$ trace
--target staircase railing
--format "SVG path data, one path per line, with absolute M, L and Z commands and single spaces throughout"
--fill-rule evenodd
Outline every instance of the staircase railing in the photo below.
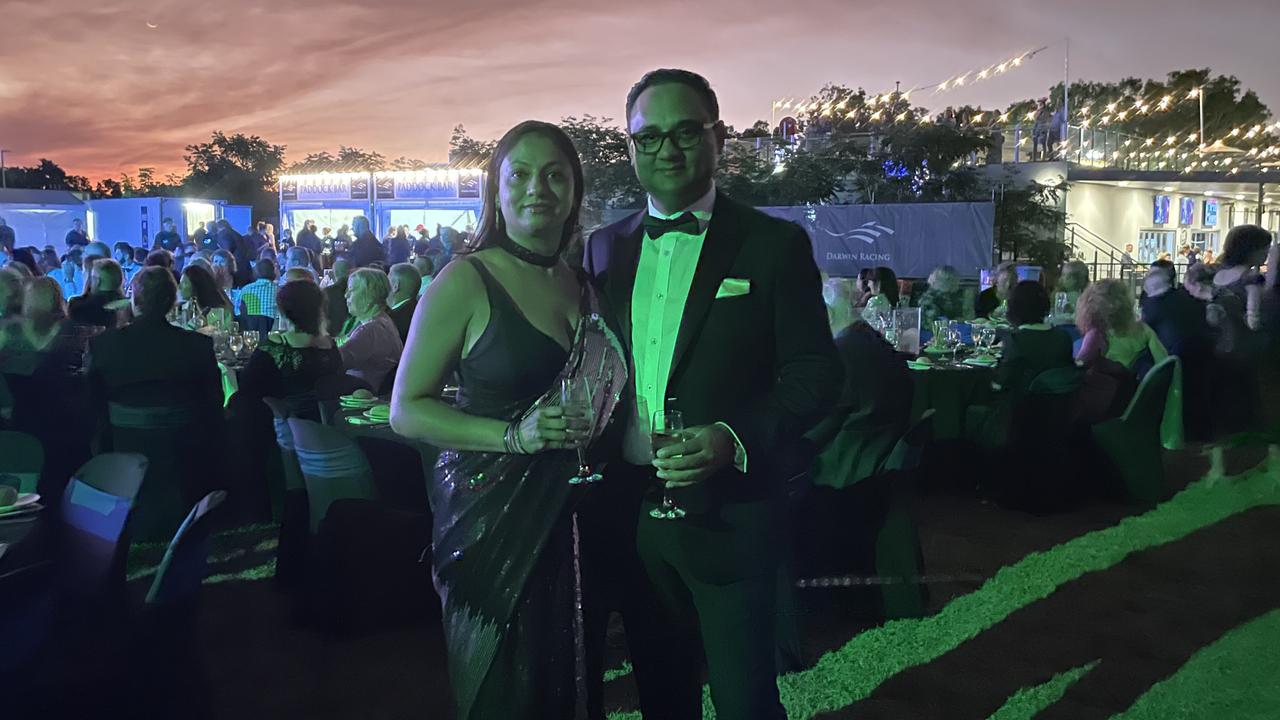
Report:
M 1137 261 L 1119 250 L 1097 233 L 1075 222 L 1068 222 L 1065 229 L 1066 233 L 1065 239 L 1071 258 L 1083 261 L 1089 267 L 1091 279 L 1123 279 L 1135 285 L 1139 276 L 1139 269 Z

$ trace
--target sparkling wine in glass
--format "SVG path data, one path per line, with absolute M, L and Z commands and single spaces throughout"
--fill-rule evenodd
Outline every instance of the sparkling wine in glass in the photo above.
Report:
M 230 334 L 227 338 L 228 346 L 233 359 L 238 358 L 244 346 L 242 336 L 235 334 Z
M 570 484 L 589 484 L 601 481 L 603 477 L 597 472 L 593 472 L 586 458 L 587 447 L 590 437 L 593 424 L 594 407 L 592 401 L 593 392 L 589 382 L 584 377 L 570 377 L 562 379 L 561 390 L 561 408 L 571 428 L 566 432 L 576 447 L 579 463 L 578 473 L 569 479 Z
M 660 449 L 682 442 L 686 439 L 684 421 L 681 411 L 668 410 L 655 412 L 652 419 L 651 432 L 652 449 L 655 457 Z M 662 504 L 650 511 L 650 516 L 656 519 L 675 520 L 685 517 L 686 511 L 677 505 L 664 482 Z

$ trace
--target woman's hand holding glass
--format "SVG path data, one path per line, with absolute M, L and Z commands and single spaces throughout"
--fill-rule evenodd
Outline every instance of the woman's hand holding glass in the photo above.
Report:
M 584 415 L 566 413 L 564 406 L 552 405 L 536 409 L 523 419 L 518 428 L 518 440 L 521 448 L 528 455 L 552 450 L 575 449 L 583 445 L 590 431 L 588 418 Z

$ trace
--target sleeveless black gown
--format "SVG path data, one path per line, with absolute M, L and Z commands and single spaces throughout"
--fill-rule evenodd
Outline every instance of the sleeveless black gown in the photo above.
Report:
M 440 456 L 429 493 L 434 520 L 432 553 L 435 583 L 441 599 L 450 675 L 460 720 L 571 718 L 582 713 L 580 666 L 581 637 L 574 507 L 577 490 L 567 481 L 578 469 L 574 451 L 557 451 L 528 456 L 481 452 L 445 451 Z M 626 367 L 618 340 L 599 318 L 594 296 L 584 276 L 583 315 L 572 347 L 568 350 L 532 326 L 505 290 L 479 261 L 468 260 L 484 280 L 490 308 L 490 323 L 459 366 L 458 408 L 469 414 L 511 421 L 535 406 L 558 403 L 560 378 L 589 372 L 596 390 L 596 436 L 602 429 L 626 382 Z

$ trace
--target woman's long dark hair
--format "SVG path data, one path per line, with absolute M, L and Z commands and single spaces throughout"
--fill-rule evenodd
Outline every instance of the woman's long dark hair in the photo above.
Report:
M 205 311 L 221 308 L 231 309 L 231 302 L 225 293 L 218 285 L 213 275 L 201 265 L 191 265 L 183 270 L 182 276 L 190 280 L 195 297 L 190 299 L 194 299 L 198 307 Z
M 891 268 L 883 266 L 875 267 L 873 278 L 879 285 L 881 294 L 885 295 L 891 304 L 896 307 L 899 301 L 899 290 L 896 275 Z
M 575 185 L 573 207 L 562 231 L 562 247 L 567 247 L 571 238 L 579 231 L 579 221 L 584 190 L 584 178 L 580 157 L 571 139 L 557 126 L 542 121 L 525 121 L 510 129 L 499 141 L 486 165 L 485 174 L 483 205 L 475 234 L 462 252 L 469 253 L 496 246 L 500 237 L 506 237 L 505 223 L 498 223 L 500 205 L 498 196 L 502 163 L 521 139 L 530 134 L 540 134 L 550 140 L 569 160 Z

